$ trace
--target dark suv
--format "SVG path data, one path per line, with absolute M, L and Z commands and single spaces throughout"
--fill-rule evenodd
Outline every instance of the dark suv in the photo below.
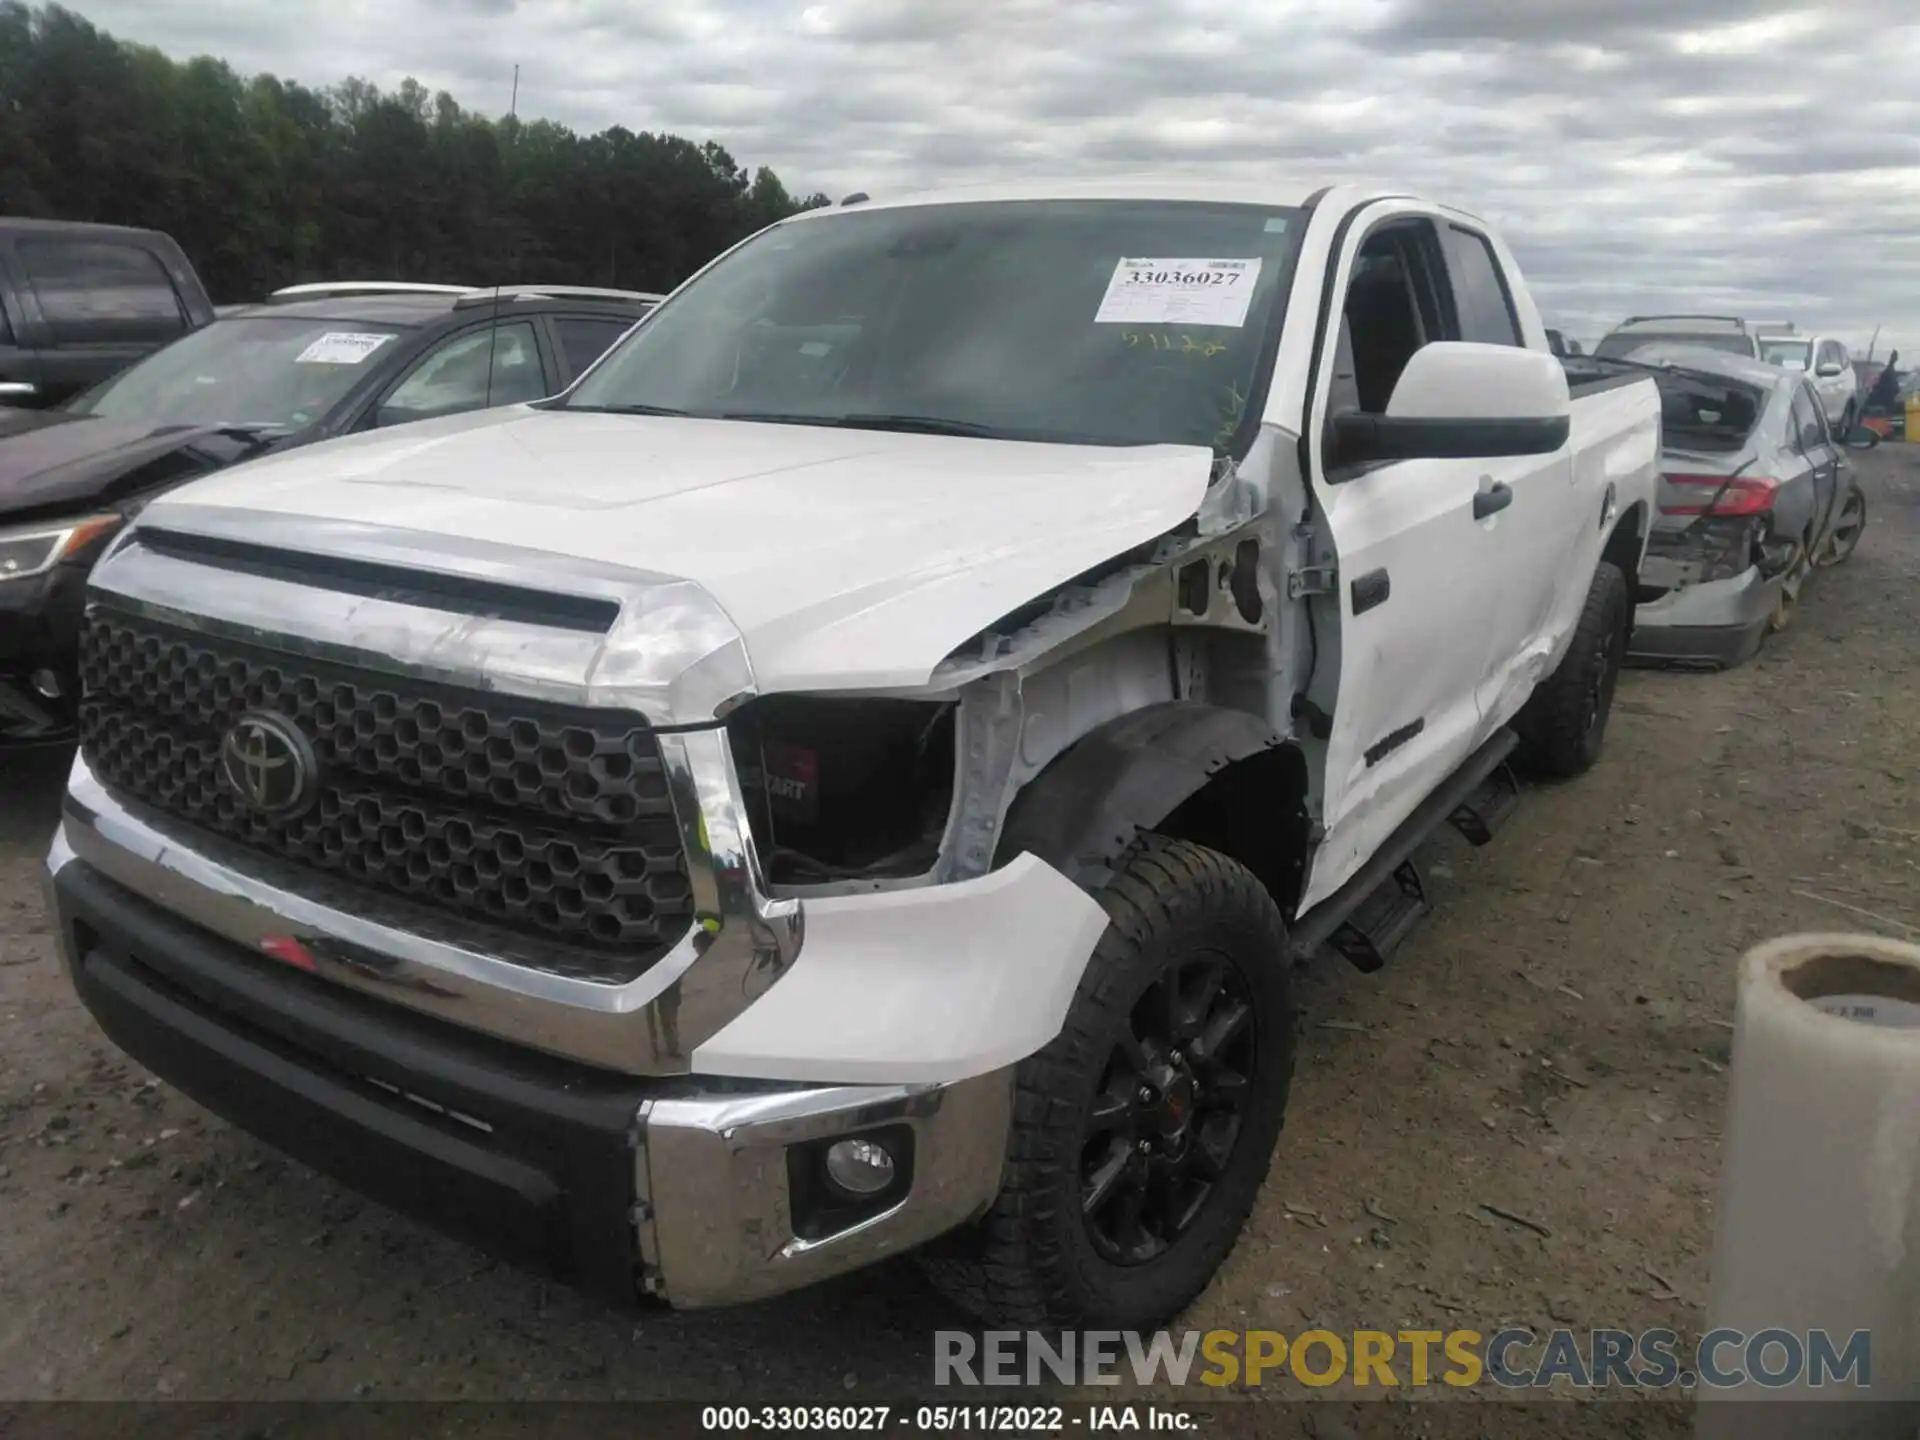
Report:
M 0 403 L 16 406 L 54 405 L 104 380 L 151 351 L 214 319 L 214 311 L 203 285 L 177 243 L 156 231 L 84 223 L 0 217 Z
M 86 572 L 125 519 L 154 494 L 263 452 L 441 415 L 539 399 L 561 391 L 662 298 L 646 293 L 561 286 L 490 289 L 373 283 L 291 287 L 264 304 L 241 307 L 164 347 L 64 406 L 42 411 L 0 409 L 0 743 L 65 739 L 73 721 L 74 661 Z

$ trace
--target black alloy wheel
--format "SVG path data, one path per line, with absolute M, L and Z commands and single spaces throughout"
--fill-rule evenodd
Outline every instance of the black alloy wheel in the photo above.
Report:
M 1190 1230 L 1228 1167 L 1243 1130 L 1243 1114 L 1258 1059 L 1258 1020 L 1245 980 L 1225 954 L 1202 952 L 1172 958 L 1136 1001 L 1112 1047 L 1102 1082 L 1087 1109 L 1081 1159 L 1082 1212 L 1095 1251 L 1112 1264 L 1133 1265 L 1154 1260 Z

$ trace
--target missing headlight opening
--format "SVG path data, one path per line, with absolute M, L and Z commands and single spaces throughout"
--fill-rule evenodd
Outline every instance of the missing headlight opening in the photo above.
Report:
M 933 867 L 952 801 L 955 704 L 930 701 L 769 696 L 749 702 L 727 720 L 727 729 L 753 829 L 771 884 L 798 885 L 917 876 Z

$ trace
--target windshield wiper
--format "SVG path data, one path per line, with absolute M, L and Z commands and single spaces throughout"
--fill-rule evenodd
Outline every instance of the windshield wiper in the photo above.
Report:
M 862 429 L 991 438 L 1011 438 L 1005 430 L 980 423 L 909 414 L 861 413 L 826 415 L 798 413 L 747 412 L 718 412 L 714 417 L 718 419 L 764 423 L 812 425 L 839 428 Z
M 283 438 L 286 432 L 286 426 L 264 422 L 252 423 L 238 423 L 226 422 L 205 427 L 205 433 L 239 442 L 246 446 L 248 452 L 268 448 Z
M 970 421 L 914 414 L 857 412 L 841 415 L 742 411 L 713 413 L 711 418 L 758 423 L 787 424 L 1039 443 L 1116 446 L 1131 443 L 1107 437 L 1021 427 L 1005 427 Z
M 576 411 L 582 413 L 628 414 L 677 417 L 719 418 L 704 414 L 695 416 L 693 412 L 678 408 L 640 404 L 593 405 L 567 404 L 549 407 L 558 410 Z

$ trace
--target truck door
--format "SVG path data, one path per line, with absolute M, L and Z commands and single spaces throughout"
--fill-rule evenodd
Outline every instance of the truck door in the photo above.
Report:
M 1557 615 L 1584 600 L 1597 539 L 1598 497 L 1604 485 L 1587 489 L 1576 484 L 1572 443 L 1549 455 L 1489 458 L 1465 463 L 1475 466 L 1479 489 L 1502 487 L 1512 495 L 1509 505 L 1477 522 L 1481 537 L 1473 551 L 1475 565 L 1497 571 L 1502 580 L 1492 606 L 1480 619 L 1483 641 L 1477 699 L 1483 734 L 1512 719 L 1545 673 L 1558 637 Z M 1439 223 L 1457 326 L 1456 340 L 1524 348 L 1520 320 L 1502 259 L 1487 234 L 1448 218 Z M 1567 607 L 1555 603 L 1576 592 Z
M 1482 727 L 1477 695 L 1488 655 L 1487 625 L 1510 587 L 1496 561 L 1499 533 L 1485 522 L 1499 515 L 1475 496 L 1496 484 L 1485 461 L 1422 458 L 1348 466 L 1329 456 L 1327 416 L 1345 410 L 1384 414 L 1395 383 L 1414 352 L 1429 341 L 1452 338 L 1453 313 L 1436 219 L 1406 202 L 1382 202 L 1361 213 L 1333 261 L 1327 317 L 1307 404 L 1306 428 L 1314 500 L 1338 555 L 1335 593 L 1313 601 L 1316 633 L 1337 632 L 1337 652 L 1315 662 L 1338 664 L 1337 693 L 1325 755 L 1320 822 L 1325 830 L 1301 904 L 1303 910 L 1335 890 L 1479 742 Z

